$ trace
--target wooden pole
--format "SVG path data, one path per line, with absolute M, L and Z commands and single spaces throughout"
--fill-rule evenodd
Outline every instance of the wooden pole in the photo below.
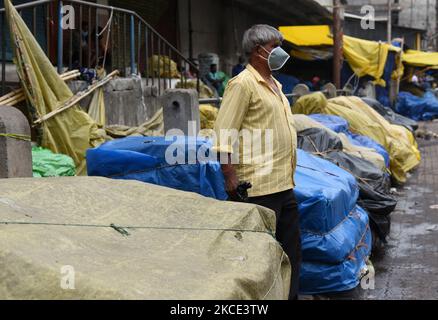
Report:
M 340 0 L 333 0 L 334 7 L 333 8 L 333 36 L 334 40 L 333 55 L 333 82 L 337 89 L 341 89 L 341 73 L 343 57 L 343 51 L 342 53 L 343 43 L 343 9 Z
M 91 85 L 85 90 L 80 92 L 73 96 L 54 110 L 41 117 L 35 121 L 34 120 L 34 125 L 39 124 L 68 109 L 78 104 L 79 102 L 92 93 L 97 89 L 101 87 L 110 81 L 114 77 L 119 74 L 119 70 L 115 70 L 103 79 Z

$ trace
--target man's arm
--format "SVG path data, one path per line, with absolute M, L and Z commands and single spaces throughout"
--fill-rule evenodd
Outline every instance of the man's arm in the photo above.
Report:
M 231 81 L 228 85 L 225 91 L 222 103 L 214 127 L 217 139 L 216 144 L 214 148 L 216 152 L 227 156 L 220 158 L 223 159 L 227 159 L 226 163 L 221 163 L 221 165 L 225 180 L 225 184 L 226 190 L 230 196 L 235 194 L 239 183 L 235 168 L 231 161 L 231 155 L 233 152 L 233 146 L 236 141 L 221 141 L 221 130 L 240 130 L 250 102 L 250 94 L 247 88 L 239 81 Z
M 231 154 L 227 154 L 228 163 L 222 163 L 221 165 L 222 171 L 224 175 L 225 181 L 225 187 L 226 191 L 230 196 L 232 198 L 236 198 L 237 196 L 237 190 L 239 182 L 236 172 L 235 168 L 231 162 Z

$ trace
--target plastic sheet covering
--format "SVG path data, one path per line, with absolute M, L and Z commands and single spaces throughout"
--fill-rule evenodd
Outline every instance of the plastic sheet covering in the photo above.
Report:
M 199 80 L 199 98 L 211 98 L 215 97 L 215 95 L 212 89 L 207 86 L 202 80 Z M 188 89 L 192 89 L 196 90 L 197 88 L 197 80 L 187 80 L 181 83 L 181 81 L 177 83 L 175 87 L 178 88 Z
M 366 159 L 372 162 L 384 171 L 384 168 L 389 168 L 390 164 L 390 157 L 388 153 L 384 147 L 372 139 L 368 137 L 355 134 L 351 133 L 348 122 L 344 119 L 340 117 L 331 115 L 319 114 L 313 114 L 309 116 L 309 117 L 315 120 L 339 134 L 339 136 L 343 142 L 345 152 L 351 154 L 358 156 L 349 150 L 351 147 L 344 138 L 347 137 L 349 142 L 354 145 L 359 147 L 368 148 L 373 150 L 382 156 L 384 160 L 384 167 L 381 166 L 380 160 L 374 160 L 370 155 Z
M 2 266 L 0 270 L 0 299 L 127 299 L 182 300 L 223 299 L 239 300 L 288 299 L 291 269 L 288 258 L 275 238 L 275 214 L 270 210 L 254 205 L 225 202 L 203 197 L 199 195 L 133 181 L 113 180 L 95 177 L 72 177 L 74 178 L 18 179 L 0 180 L 0 240 L 2 244 L 0 251 Z M 74 271 L 74 290 L 66 290 L 67 283 Z
M 333 229 L 343 221 L 355 207 L 359 192 L 356 180 L 351 174 L 340 168 L 330 162 L 315 156 L 303 150 L 297 149 L 297 169 L 295 173 L 296 184 L 295 193 L 299 207 L 301 228 L 310 232 L 317 233 L 327 233 Z
M 186 191 L 195 192 L 205 196 L 225 201 L 228 197 L 224 189 L 224 180 L 220 164 L 215 160 L 208 160 L 211 142 L 206 139 L 180 136 L 182 137 L 170 137 L 167 142 L 165 137 L 132 137 L 120 139 L 105 143 L 98 148 L 88 150 L 87 154 L 88 172 L 89 176 L 100 176 L 118 179 L 136 180 Z M 198 152 L 203 154 L 206 160 L 201 162 L 197 160 Z
M 14 61 L 27 99 L 34 110 L 33 118 L 40 117 L 58 108 L 60 104 L 73 96 L 72 92 L 60 77 L 19 14 L 9 0 L 4 1 L 9 28 L 14 46 Z M 104 131 L 99 129 L 96 123 L 77 105 L 67 110 L 42 123 L 42 133 L 41 146 L 49 149 L 56 153 L 65 154 L 73 158 L 77 168 L 77 173 L 82 175 L 86 173 L 85 153 L 88 148 L 95 147 L 104 142 Z
M 219 110 L 219 109 L 212 105 L 204 104 L 200 105 L 199 104 L 200 115 L 200 119 L 201 129 L 214 129 L 214 124 L 216 120 Z
M 349 128 L 353 133 L 366 136 L 381 144 L 390 153 L 390 169 L 394 178 L 401 183 L 406 182 L 406 174 L 420 163 L 419 150 L 407 139 L 400 139 L 398 135 L 399 129 L 396 129 L 381 116 L 358 97 L 338 97 L 327 101 L 326 97 L 321 93 L 314 93 L 300 98 L 295 104 L 292 109 L 293 113 L 300 113 L 307 114 L 320 113 L 340 116 L 349 122 Z
M 397 202 L 389 193 L 391 183 L 388 175 L 383 172 L 369 161 L 344 153 L 341 141 L 337 136 L 320 129 L 314 128 L 298 132 L 298 147 L 304 150 L 315 154 L 331 162 L 350 173 L 356 178 L 360 190 L 358 204 L 367 210 L 370 214 L 374 229 L 384 242 L 390 230 L 390 220 L 389 215 L 395 208 Z
M 363 239 L 347 259 L 343 262 L 339 264 L 328 264 L 310 261 L 303 261 L 300 273 L 300 292 L 307 295 L 348 291 L 358 286 L 360 281 L 360 275 L 364 269 L 366 271 L 366 262 L 370 254 L 372 239 L 369 229 L 363 234 Z M 358 212 L 363 212 L 359 206 L 358 208 Z M 321 275 L 315 278 L 315 274 Z
M 383 105 L 378 101 L 374 99 L 368 98 L 362 98 L 362 100 L 375 110 L 381 115 L 389 122 L 392 124 L 397 125 L 403 126 L 413 132 L 417 130 L 419 126 L 417 122 L 411 119 L 401 115 L 395 112 L 390 108 Z M 438 113 L 438 106 L 437 108 L 437 115 Z
M 178 70 L 176 62 L 172 60 L 167 56 L 162 56 L 154 55 L 150 58 L 149 69 L 148 74 L 153 77 L 172 78 L 180 78 L 181 76 Z
M 331 101 L 345 106 L 351 106 L 356 110 L 365 114 L 373 121 L 377 123 L 389 133 L 388 137 L 388 141 L 390 145 L 390 149 L 397 151 L 395 159 L 397 159 L 402 166 L 403 171 L 408 172 L 420 164 L 421 156 L 417 143 L 412 144 L 412 133 L 407 128 L 391 124 L 381 115 L 358 97 L 351 96 L 349 97 L 340 97 L 331 99 Z
M 438 66 L 438 53 L 436 52 L 426 52 L 414 50 L 409 50 L 401 56 L 404 63 L 411 66 L 422 67 L 434 67 Z
M 386 85 L 385 81 L 382 79 L 386 62 L 388 57 L 388 52 L 392 46 L 385 43 L 371 41 L 347 36 L 343 36 L 343 49 L 344 55 L 348 62 L 351 68 L 358 77 L 370 76 L 377 80 L 377 84 L 384 86 Z
M 312 294 L 347 290 L 357 286 L 359 279 L 359 273 L 370 253 L 371 239 L 367 213 L 357 206 L 358 188 L 354 177 L 346 171 L 325 160 L 298 149 L 297 153 L 298 159 L 297 169 L 295 175 L 296 185 L 295 192 L 299 207 L 301 231 L 303 261 L 300 278 L 300 293 L 305 294 Z M 327 269 L 335 270 L 336 274 L 326 274 Z M 360 257 L 356 252 L 358 248 L 362 248 Z M 359 259 L 355 261 L 351 260 L 354 255 Z
M 98 88 L 94 93 L 89 105 L 88 114 L 100 127 L 104 127 L 106 123 L 106 119 L 104 97 L 104 93 L 103 88 Z
M 398 99 L 396 107 L 397 112 L 405 116 L 417 121 L 426 121 L 438 118 L 438 100 L 435 95 L 431 92 L 427 92 L 421 97 L 416 96 L 408 92 L 399 92 Z
M 295 114 L 294 117 L 295 121 L 295 125 L 297 132 L 312 128 L 319 128 L 324 130 L 333 135 L 337 135 L 341 141 L 343 146 L 343 151 L 347 153 L 370 161 L 383 171 L 387 171 L 387 167 L 389 167 L 389 156 L 385 150 L 385 154 L 388 159 L 386 164 L 386 159 L 377 149 L 363 146 L 351 139 L 352 134 L 348 131 L 339 130 L 339 134 L 328 127 L 333 123 L 330 121 L 325 121 L 324 117 L 330 118 L 332 117 L 340 119 L 346 124 L 346 128 L 348 128 L 348 123 L 341 118 L 332 116 L 322 115 L 317 115 L 315 119 L 324 120 L 320 122 L 313 119 L 313 115 L 308 116 L 299 114 Z M 336 124 L 332 127 L 337 130 L 342 127 Z M 328 123 L 328 125 L 324 127 L 323 123 Z
M 154 116 L 143 124 L 138 127 L 132 127 L 120 125 L 114 125 L 106 126 L 105 129 L 107 135 L 113 138 L 120 138 L 132 136 L 164 136 L 163 110 L 159 109 L 154 115 Z
M 73 159 L 65 155 L 52 153 L 50 150 L 39 147 L 32 147 L 32 154 L 33 176 L 36 177 L 52 177 L 71 176 L 75 176 L 75 165 Z
M 280 26 L 279 30 L 287 41 L 298 46 L 333 46 L 333 39 L 331 36 L 330 26 L 326 25 L 314 25 L 310 26 Z

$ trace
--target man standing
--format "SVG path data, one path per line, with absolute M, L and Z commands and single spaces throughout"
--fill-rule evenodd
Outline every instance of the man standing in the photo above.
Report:
M 230 81 L 225 91 L 222 104 L 215 125 L 216 134 L 218 138 L 216 146 L 217 151 L 221 153 L 221 161 L 226 183 L 226 189 L 231 198 L 235 197 L 239 181 L 249 181 L 253 186 L 249 191 L 249 202 L 275 210 L 277 221 L 276 238 L 282 245 L 291 262 L 292 268 L 291 288 L 289 298 L 296 299 L 298 294 L 299 274 L 301 262 L 301 245 L 298 208 L 294 193 L 294 174 L 296 166 L 296 151 L 297 139 L 293 119 L 288 100 L 282 92 L 281 84 L 273 78 L 272 71 L 281 69 L 290 57 L 281 47 L 283 37 L 277 29 L 267 25 L 255 25 L 245 32 L 243 39 L 243 48 L 249 59 L 249 63 L 244 71 Z M 262 157 L 256 156 L 248 160 L 248 155 L 253 155 L 257 148 L 244 142 L 243 134 L 230 139 L 223 137 L 226 130 L 242 132 L 259 133 L 260 139 L 264 144 L 264 153 Z M 239 155 L 239 163 L 234 166 L 232 158 L 237 151 Z

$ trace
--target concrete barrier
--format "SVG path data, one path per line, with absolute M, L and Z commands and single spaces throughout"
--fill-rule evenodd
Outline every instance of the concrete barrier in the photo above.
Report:
M 12 107 L 0 106 L 0 178 L 32 177 L 32 165 L 31 142 L 23 139 L 25 137 L 30 137 L 30 127 L 26 118 L 18 109 Z
M 185 135 L 190 135 L 197 134 L 200 129 L 200 117 L 198 95 L 197 90 L 183 89 L 170 89 L 165 92 L 161 99 L 162 99 L 163 110 L 164 126 L 165 133 L 172 129 L 178 129 L 184 132 Z M 193 130 L 189 130 L 189 122 L 194 122 Z

